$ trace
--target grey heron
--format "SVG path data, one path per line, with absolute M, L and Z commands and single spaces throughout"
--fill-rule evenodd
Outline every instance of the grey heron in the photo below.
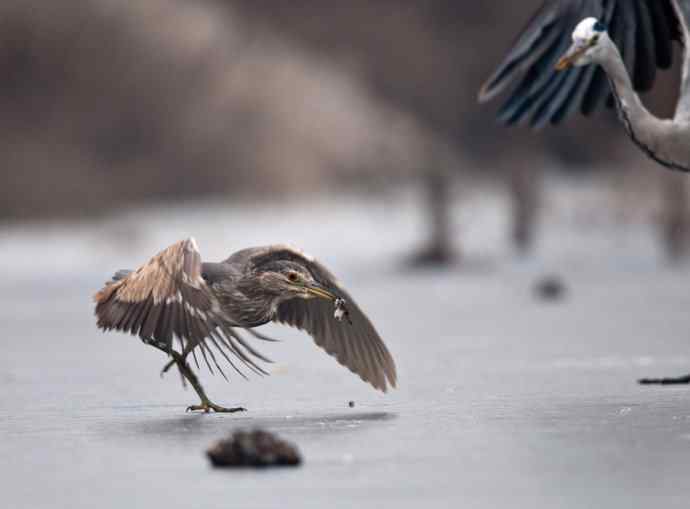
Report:
M 493 99 L 512 85 L 517 84 L 499 112 L 499 118 L 504 124 L 528 123 L 536 129 L 549 124 L 558 124 L 578 111 L 587 117 L 604 103 L 615 105 L 626 132 L 637 146 L 659 164 L 672 170 L 690 171 L 690 34 L 690 0 L 546 0 L 525 27 L 501 64 L 480 90 L 479 99 L 483 102 Z M 647 91 L 653 87 L 657 69 L 671 67 L 674 40 L 684 45 L 681 85 L 675 116 L 671 119 L 660 119 L 646 109 L 636 91 Z M 690 383 L 690 374 L 683 377 L 639 380 L 644 384 L 665 384 Z
M 225 362 L 241 375 L 245 376 L 238 363 L 259 374 L 267 374 L 258 361 L 271 362 L 244 340 L 237 328 L 242 328 L 258 339 L 271 340 L 251 329 L 269 322 L 278 322 L 304 330 L 312 336 L 317 345 L 375 388 L 385 392 L 389 386 L 396 387 L 397 378 L 394 360 L 370 320 L 336 279 L 322 264 L 298 250 L 283 245 L 249 248 L 236 252 L 220 263 L 202 262 L 196 242 L 190 237 L 165 249 L 135 271 L 121 270 L 95 295 L 97 326 L 105 331 L 113 329 L 137 335 L 146 343 L 163 351 L 171 357 L 163 372 L 176 364 L 183 378 L 191 384 L 201 400 L 201 404 L 188 406 L 188 410 L 231 412 L 245 410 L 241 407 L 225 408 L 211 402 L 186 359 L 190 352 L 199 368 L 198 352 L 211 372 L 214 366 L 227 380 L 219 359 Z M 180 350 L 175 349 L 174 338 L 179 340 Z
M 671 67 L 673 40 L 687 45 L 690 22 L 690 0 L 546 0 L 524 29 L 504 60 L 482 88 L 479 95 L 480 101 L 489 101 L 515 83 L 515 88 L 499 112 L 499 119 L 506 124 L 526 122 L 536 128 L 559 123 L 577 111 L 589 116 L 605 101 L 616 107 L 626 132 L 637 146 L 660 165 L 673 170 L 690 171 L 690 52 L 684 52 L 681 88 L 675 114 L 672 119 L 660 119 L 648 111 L 635 91 L 647 91 L 653 86 L 657 68 Z

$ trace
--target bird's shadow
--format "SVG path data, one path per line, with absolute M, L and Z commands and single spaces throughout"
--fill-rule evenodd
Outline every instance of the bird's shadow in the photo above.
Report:
M 137 440 L 156 440 L 179 443 L 217 439 L 239 429 L 254 429 L 259 428 L 285 435 L 308 435 L 315 438 L 328 437 L 334 434 L 355 432 L 397 418 L 397 413 L 381 411 L 356 411 L 316 415 L 312 414 L 296 415 L 264 415 L 255 417 L 250 414 L 185 414 L 172 417 L 157 417 L 151 416 L 134 420 L 103 424 L 103 432 L 113 436 L 127 437 Z

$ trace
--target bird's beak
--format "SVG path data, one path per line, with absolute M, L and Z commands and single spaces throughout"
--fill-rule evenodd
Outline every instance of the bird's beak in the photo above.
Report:
M 328 300 L 335 301 L 338 297 L 328 290 L 322 286 L 315 283 L 311 283 L 306 286 L 307 292 L 312 295 L 316 297 L 322 298 Z
M 573 66 L 582 55 L 586 52 L 589 47 L 587 44 L 580 42 L 575 42 L 568 50 L 559 60 L 554 67 L 558 71 L 562 71 L 568 69 Z

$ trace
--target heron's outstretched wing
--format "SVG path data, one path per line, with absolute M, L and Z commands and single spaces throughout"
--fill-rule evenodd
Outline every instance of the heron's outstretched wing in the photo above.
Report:
M 592 114 L 604 101 L 613 106 L 609 85 L 604 72 L 599 66 L 587 66 L 556 72 L 553 65 L 570 45 L 573 29 L 582 19 L 593 16 L 607 24 L 610 36 L 619 48 L 636 90 L 647 91 L 653 86 L 657 68 L 668 68 L 672 62 L 672 41 L 679 38 L 678 20 L 670 0 L 546 0 L 525 27 L 501 64 L 480 90 L 479 100 L 483 102 L 493 99 L 512 85 L 516 86 L 498 113 L 499 120 L 506 125 L 528 122 L 533 128 L 540 128 L 549 123 L 557 124 L 579 110 L 584 115 Z
M 337 320 L 334 316 L 334 306 L 332 302 L 316 298 L 307 300 L 299 298 L 292 299 L 279 305 L 274 320 L 306 331 L 312 336 L 316 344 L 322 348 L 339 362 L 377 389 L 385 392 L 389 385 L 395 388 L 397 381 L 395 362 L 383 341 L 369 319 L 335 277 L 319 262 L 299 251 L 287 246 L 271 246 L 262 253 L 255 254 L 252 261 L 258 265 L 266 261 L 285 260 L 298 262 L 309 270 L 316 281 L 346 301 L 350 320 Z
M 223 311 L 216 297 L 201 277 L 201 257 L 194 239 L 190 238 L 172 245 L 159 253 L 136 271 L 119 271 L 94 297 L 96 304 L 97 326 L 105 330 L 115 329 L 138 335 L 145 342 L 168 352 L 172 349 L 174 335 L 180 340 L 185 351 L 193 351 L 198 346 L 210 370 L 209 358 L 224 376 L 210 344 L 219 352 L 234 369 L 241 373 L 228 355 L 228 351 L 255 372 L 266 373 L 247 354 L 251 354 L 263 360 L 269 361 L 249 347 L 234 329 L 232 321 Z
M 675 116 L 675 120 L 681 122 L 690 122 L 690 26 L 690 3 L 686 0 L 674 0 L 676 5 L 678 15 L 680 19 L 680 28 L 685 48 L 683 60 L 682 77 L 678 103 Z

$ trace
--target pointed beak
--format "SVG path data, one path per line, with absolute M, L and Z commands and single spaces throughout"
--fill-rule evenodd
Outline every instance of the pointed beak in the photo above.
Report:
M 568 50 L 559 60 L 554 67 L 558 71 L 562 71 L 568 69 L 573 66 L 582 55 L 587 51 L 588 47 L 587 45 L 580 42 L 575 42 Z
M 311 283 L 306 286 L 307 292 L 312 295 L 316 297 L 322 298 L 327 300 L 334 301 L 338 298 L 336 295 L 322 286 L 316 283 Z

